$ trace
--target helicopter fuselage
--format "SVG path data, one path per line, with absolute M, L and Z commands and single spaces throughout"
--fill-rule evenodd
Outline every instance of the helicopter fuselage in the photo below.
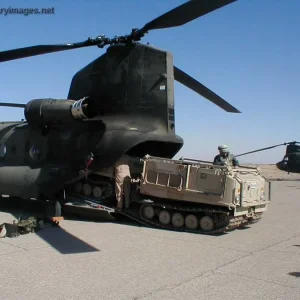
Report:
M 0 194 L 28 198 L 42 198 L 49 199 L 59 192 L 71 181 L 79 180 L 79 171 L 85 168 L 85 164 L 90 154 L 94 154 L 94 160 L 89 169 L 93 172 L 101 172 L 101 169 L 113 166 L 117 159 L 126 152 L 136 156 L 142 156 L 146 154 L 155 155 L 163 154 L 168 157 L 173 156 L 166 146 L 168 141 L 172 145 L 176 140 L 179 145 L 182 141 L 180 137 L 171 138 L 156 130 L 150 119 L 144 119 L 132 126 L 132 120 L 127 121 L 126 116 L 119 116 L 118 121 L 112 118 L 107 117 L 105 121 L 96 119 L 85 121 L 75 121 L 67 125 L 44 128 L 32 126 L 26 122 L 1 122 L 0 127 Z M 149 130 L 152 126 L 153 131 Z
M 68 99 L 35 99 L 26 104 L 24 113 L 26 122 L 4 122 L 0 124 L 0 144 L 5 153 L 0 159 L 0 194 L 6 194 L 15 196 L 36 198 L 41 197 L 51 198 L 64 187 L 66 183 L 76 179 L 90 153 L 94 154 L 94 161 L 90 167 L 93 172 L 97 172 L 103 168 L 110 168 L 125 153 L 135 156 L 141 157 L 147 154 L 160 157 L 173 158 L 183 145 L 183 139 L 175 134 L 173 57 L 171 53 L 148 46 L 138 44 L 133 46 L 118 45 L 108 48 L 107 53 L 101 56 L 78 72 L 73 78 L 69 93 Z

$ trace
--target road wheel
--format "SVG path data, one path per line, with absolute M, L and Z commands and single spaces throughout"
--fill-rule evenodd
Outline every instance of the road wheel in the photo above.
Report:
M 152 219 L 154 217 L 155 211 L 154 213 L 154 208 L 152 206 L 148 205 L 143 208 L 143 212 L 144 216 L 148 219 Z
M 77 182 L 74 187 L 75 192 L 79 194 L 80 193 L 81 193 L 83 186 L 84 185 L 80 182 Z
M 213 230 L 214 224 L 213 219 L 209 216 L 205 216 L 201 218 L 199 222 L 200 227 L 203 231 L 208 232 L 212 230 Z
M 83 189 L 82 191 L 85 196 L 90 196 L 92 193 L 92 186 L 90 184 L 86 183 L 84 184 L 83 185 Z
M 198 220 L 196 216 L 192 214 L 190 214 L 186 216 L 185 220 L 185 224 L 188 229 L 196 229 L 198 226 Z
M 169 224 L 171 220 L 171 216 L 169 212 L 165 210 L 162 210 L 159 214 L 159 220 L 162 224 L 167 225 Z
M 172 217 L 172 225 L 177 228 L 179 228 L 183 226 L 184 224 L 184 218 L 182 214 L 180 213 L 174 213 Z
M 99 186 L 95 186 L 93 189 L 93 195 L 96 199 L 100 199 L 102 196 L 102 190 Z

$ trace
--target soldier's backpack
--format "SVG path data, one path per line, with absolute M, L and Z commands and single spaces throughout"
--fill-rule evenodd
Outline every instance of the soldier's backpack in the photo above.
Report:
M 4 223 L 0 225 L 0 237 L 3 238 L 7 237 L 11 238 L 18 237 L 20 234 L 18 230 L 18 228 L 15 223 L 13 224 L 8 223 Z
M 35 217 L 32 216 L 27 219 L 21 220 L 17 223 L 16 224 L 17 227 L 20 234 L 27 234 L 31 232 L 35 232 L 39 230 L 40 228 L 39 219 L 36 217 Z
M 8 223 L 4 223 L 0 225 L 0 237 L 2 238 L 7 237 L 12 238 L 20 236 L 20 235 L 38 231 L 41 227 L 40 224 L 40 220 L 36 217 L 31 216 L 27 219 L 20 219 L 18 222 L 14 221 L 13 224 Z

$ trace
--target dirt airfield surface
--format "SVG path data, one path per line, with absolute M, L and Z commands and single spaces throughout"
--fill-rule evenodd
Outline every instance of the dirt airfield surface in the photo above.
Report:
M 167 231 L 143 227 L 129 222 L 119 223 L 106 220 L 102 217 L 93 220 L 68 218 L 61 222 L 60 227 L 45 226 L 41 231 L 16 238 L 0 238 L 0 261 L 1 269 L 0 276 L 1 298 L 7 300 L 24 299 L 28 300 L 39 299 L 47 300 L 90 299 L 166 300 L 199 299 L 290 299 L 300 299 L 300 178 L 276 171 L 271 165 L 262 166 L 265 176 L 272 180 L 272 201 L 262 220 L 244 229 L 217 236 L 200 235 Z M 26 216 L 38 213 L 40 208 L 37 204 L 11 203 L 7 199 L 0 201 L 0 223 L 11 222 L 22 213 Z
M 292 181 L 296 180 L 296 181 L 300 180 L 300 174 L 294 173 L 289 173 L 278 170 L 274 164 L 266 164 L 262 165 L 254 164 L 245 164 L 246 166 L 253 167 L 257 167 L 261 169 L 263 176 L 270 180 L 281 180 Z

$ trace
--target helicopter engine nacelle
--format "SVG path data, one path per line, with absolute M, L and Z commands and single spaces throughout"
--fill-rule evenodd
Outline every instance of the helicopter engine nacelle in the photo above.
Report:
M 24 113 L 26 119 L 29 124 L 40 125 L 59 125 L 74 122 L 74 120 L 82 120 L 91 118 L 96 115 L 96 111 L 93 106 L 90 98 L 84 98 L 76 101 L 67 99 L 55 99 L 49 98 L 47 99 L 35 99 L 28 102 L 25 108 Z

